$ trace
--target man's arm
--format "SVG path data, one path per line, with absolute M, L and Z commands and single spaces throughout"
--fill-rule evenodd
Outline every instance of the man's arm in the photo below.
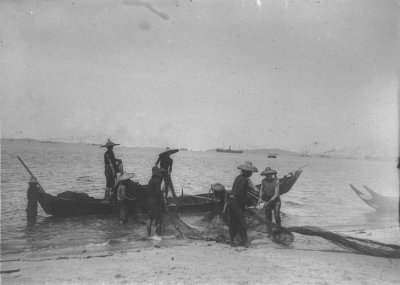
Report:
M 279 196 L 279 186 L 280 182 L 279 184 L 279 179 L 276 179 L 275 192 L 275 193 L 271 200 L 274 200 L 278 198 Z
M 171 159 L 169 170 L 169 174 L 171 174 L 172 170 L 173 160 Z

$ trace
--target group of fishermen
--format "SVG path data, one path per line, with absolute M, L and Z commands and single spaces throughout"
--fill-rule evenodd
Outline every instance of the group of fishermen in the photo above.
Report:
M 165 151 L 159 155 L 157 160 L 152 168 L 152 176 L 148 184 L 148 213 L 147 230 L 148 236 L 151 236 L 151 227 L 154 222 L 156 230 L 156 236 L 161 237 L 162 233 L 162 219 L 163 215 L 167 210 L 165 199 L 168 195 L 169 188 L 171 190 L 173 197 L 177 198 L 172 183 L 171 176 L 173 161 L 170 155 L 178 151 L 167 147 Z M 134 173 L 123 172 L 123 167 L 122 160 L 116 158 L 113 149 L 117 144 L 108 139 L 107 143 L 101 146 L 108 149 L 104 154 L 106 185 L 104 200 L 110 201 L 114 203 L 116 209 L 119 209 L 120 223 L 127 223 L 128 210 L 127 201 L 131 199 L 128 195 L 128 188 L 132 182 L 130 179 L 134 177 Z M 161 189 L 161 185 L 164 180 L 165 188 L 165 198 Z
M 259 196 L 253 198 L 258 198 L 259 203 L 264 205 L 267 230 L 267 234 L 272 234 L 272 212 L 274 212 L 275 220 L 276 224 L 281 225 L 280 211 L 281 203 L 279 192 L 279 180 L 277 177 L 277 172 L 269 167 L 262 171 L 261 175 L 266 177 L 262 181 L 260 190 L 257 189 L 250 178 L 254 172 L 258 172 L 258 170 L 251 162 L 247 162 L 236 167 L 241 170 L 241 174 L 236 177 L 232 187 L 232 191 L 228 194 L 230 199 L 228 199 L 227 210 L 230 217 L 229 224 L 230 244 L 235 247 L 235 238 L 238 233 L 240 237 L 240 241 L 239 245 L 246 247 L 250 246 L 247 234 L 247 227 L 245 215 L 245 210 L 247 206 L 248 195 L 259 192 Z
M 230 244 L 236 247 L 235 238 L 239 233 L 240 239 L 239 245 L 246 247 L 249 246 L 245 213 L 247 203 L 248 195 L 252 193 L 259 193 L 258 199 L 260 203 L 264 203 L 265 215 L 267 223 L 267 232 L 271 234 L 272 228 L 272 213 L 274 211 L 275 223 L 281 225 L 280 211 L 281 203 L 279 192 L 279 182 L 276 171 L 268 167 L 260 174 L 265 177 L 262 181 L 260 190 L 257 189 L 250 178 L 258 169 L 250 162 L 246 162 L 236 167 L 242 171 L 236 178 L 233 184 L 231 192 L 227 192 L 227 196 L 225 200 L 225 211 L 230 215 L 229 224 Z M 178 150 L 171 150 L 167 147 L 165 151 L 159 155 L 158 159 L 152 169 L 152 176 L 148 184 L 148 210 L 147 233 L 151 237 L 151 227 L 154 222 L 157 236 L 162 236 L 162 218 L 167 209 L 165 198 L 168 194 L 168 189 L 171 189 L 172 194 L 176 198 L 175 193 L 171 179 L 173 161 L 169 156 Z M 100 146 L 108 148 L 104 155 L 106 183 L 105 200 L 109 200 L 116 195 L 116 200 L 119 206 L 121 223 L 125 223 L 127 219 L 127 208 L 126 204 L 128 183 L 133 174 L 123 172 L 121 160 L 115 158 L 113 147 L 119 145 L 114 143 L 108 138 L 107 144 Z M 165 197 L 163 195 L 161 189 L 162 180 L 165 184 Z
M 235 238 L 239 233 L 240 239 L 240 246 L 249 247 L 245 214 L 248 199 L 248 195 L 255 195 L 251 193 L 259 193 L 258 199 L 259 203 L 264 203 L 265 215 L 267 223 L 267 232 L 272 234 L 272 212 L 274 212 L 275 220 L 276 224 L 281 225 L 280 211 L 281 203 L 279 192 L 279 181 L 276 171 L 268 167 L 260 174 L 265 177 L 262 181 L 260 190 L 257 189 L 250 178 L 258 169 L 250 162 L 246 162 L 236 167 L 242 171 L 235 179 L 232 187 L 232 191 L 226 191 L 224 211 L 229 215 L 229 224 L 230 244 L 236 247 Z M 148 236 L 151 236 L 151 230 L 153 223 L 155 227 L 156 238 L 161 238 L 162 234 L 162 229 L 163 217 L 167 210 L 166 199 L 168 195 L 168 189 L 171 189 L 172 195 L 176 198 L 171 176 L 173 161 L 169 156 L 179 150 L 172 150 L 167 147 L 165 151 L 160 154 L 156 162 L 152 168 L 152 176 L 147 186 L 148 192 L 148 209 L 147 232 Z M 122 171 L 123 167 L 122 160 L 115 158 L 113 147 L 119 145 L 108 139 L 107 143 L 101 146 L 108 148 L 104 155 L 106 186 L 104 200 L 114 203 L 115 208 L 118 210 L 121 223 L 126 223 L 128 214 L 128 201 L 133 198 L 128 197 L 128 189 L 133 182 L 130 180 L 135 174 Z M 36 198 L 32 199 L 36 192 L 41 191 L 40 186 L 36 178 L 32 176 L 29 182 L 27 211 L 28 217 L 36 218 L 37 212 L 37 207 Z M 161 188 L 163 180 L 165 184 L 163 196 Z

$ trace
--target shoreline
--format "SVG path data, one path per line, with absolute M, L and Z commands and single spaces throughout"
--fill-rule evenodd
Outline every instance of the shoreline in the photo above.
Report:
M 400 259 L 376 257 L 349 252 L 321 238 L 305 236 L 296 234 L 294 243 L 289 247 L 279 245 L 266 238 L 255 238 L 252 232 L 253 240 L 249 249 L 212 242 L 182 239 L 167 239 L 160 241 L 146 241 L 123 243 L 115 245 L 78 247 L 55 250 L 45 250 L 29 253 L 16 259 L 1 260 L 2 281 L 6 284 L 12 283 L 25 284 L 148 284 L 297 284 L 341 284 L 345 283 L 370 284 L 400 284 Z M 351 236 L 372 238 L 380 236 L 378 230 L 366 230 Z M 393 233 L 398 235 L 398 229 L 392 229 Z

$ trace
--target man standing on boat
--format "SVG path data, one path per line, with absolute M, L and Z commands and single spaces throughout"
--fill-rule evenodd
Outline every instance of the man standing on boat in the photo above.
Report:
M 151 235 L 151 228 L 154 221 L 156 229 L 155 232 L 157 237 L 161 239 L 162 233 L 162 219 L 163 215 L 166 211 L 166 207 L 164 199 L 161 190 L 161 185 L 163 177 L 163 169 L 156 167 L 152 167 L 152 176 L 148 184 L 148 210 L 147 233 L 149 238 Z
M 167 198 L 169 188 L 171 188 L 171 191 L 174 198 L 176 198 L 176 194 L 172 182 L 171 176 L 173 161 L 169 156 L 179 151 L 178 149 L 171 149 L 167 146 L 165 151 L 166 152 L 160 153 L 158 159 L 155 164 L 155 168 L 156 166 L 157 168 L 159 163 L 161 168 L 165 171 L 161 172 L 163 173 L 163 177 L 165 189 L 165 198 Z
M 121 171 L 117 164 L 121 164 L 123 160 L 119 159 L 116 159 L 113 151 L 113 147 L 120 145 L 113 143 L 109 138 L 106 144 L 101 146 L 101 147 L 105 147 L 108 149 L 107 150 L 104 154 L 105 171 L 106 181 L 106 186 L 104 199 L 106 200 L 110 200 L 110 196 L 112 188 L 115 186 L 115 180 L 118 172 L 122 172 Z
M 281 225 L 281 221 L 280 212 L 281 203 L 279 191 L 279 180 L 276 176 L 278 172 L 268 167 L 263 171 L 261 173 L 262 176 L 266 176 L 262 181 L 260 193 L 260 200 L 266 202 L 265 206 L 265 214 L 267 230 L 268 234 L 271 234 L 272 224 L 272 211 L 274 212 L 275 220 L 275 224 Z
M 241 240 L 240 246 L 249 247 L 249 243 L 247 235 L 247 228 L 245 216 L 245 210 L 247 203 L 247 193 L 249 189 L 253 187 L 253 183 L 251 182 L 250 178 L 253 172 L 258 172 L 257 168 L 253 166 L 251 162 L 247 162 L 236 167 L 241 170 L 241 174 L 237 176 L 233 184 L 232 189 L 231 199 L 228 204 L 228 208 L 230 217 L 229 224 L 229 230 L 231 247 L 235 245 L 234 241 L 237 233 L 239 233 Z

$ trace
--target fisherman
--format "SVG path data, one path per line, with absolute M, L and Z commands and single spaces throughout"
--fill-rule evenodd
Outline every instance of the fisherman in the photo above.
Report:
M 29 186 L 29 187 L 27 191 L 27 196 L 28 202 L 26 210 L 28 220 L 35 220 L 37 216 L 37 207 L 38 209 L 37 202 L 37 197 L 39 190 L 40 192 L 40 187 L 36 177 L 32 176 L 28 182 Z
M 233 184 L 232 189 L 231 199 L 228 203 L 228 208 L 230 216 L 229 226 L 230 242 L 231 246 L 235 246 L 234 240 L 237 233 L 239 233 L 241 240 L 240 246 L 249 247 L 249 243 L 247 233 L 247 228 L 245 216 L 244 212 L 247 204 L 247 193 L 249 189 L 254 185 L 251 181 L 250 177 L 251 177 L 253 172 L 258 172 L 257 168 L 253 166 L 251 162 L 247 162 L 236 167 L 241 170 L 241 174 L 237 176 Z
M 156 229 L 155 232 L 159 239 L 162 235 L 162 225 L 163 215 L 166 211 L 166 207 L 165 203 L 164 198 L 161 191 L 161 185 L 163 177 L 163 169 L 156 167 L 152 167 L 152 176 L 148 184 L 148 213 L 147 230 L 147 234 L 149 238 L 151 235 L 151 227 L 154 221 Z
M 119 209 L 119 213 L 120 223 L 123 224 L 127 223 L 128 219 L 128 200 L 129 200 L 133 199 L 128 197 L 128 187 L 130 179 L 131 178 L 135 176 L 135 174 L 133 173 L 129 173 L 125 172 L 124 174 L 119 177 L 118 176 L 118 181 L 119 185 L 117 191 L 117 204 Z
M 267 203 L 264 206 L 267 230 L 268 234 L 272 234 L 272 211 L 274 212 L 275 220 L 275 224 L 281 225 L 280 209 L 281 205 L 281 201 L 279 191 L 279 180 L 276 176 L 278 172 L 268 167 L 263 171 L 262 170 L 261 175 L 266 177 L 262 181 L 259 199 Z
M 160 168 L 164 169 L 162 173 L 163 173 L 163 177 L 165 189 L 165 198 L 167 198 L 169 188 L 171 188 L 171 191 L 174 198 L 177 198 L 176 195 L 172 182 L 171 176 L 173 161 L 171 157 L 170 159 L 170 155 L 175 153 L 179 151 L 178 149 L 171 149 L 167 146 L 166 149 L 163 153 L 159 154 L 158 160 L 156 162 L 154 166 L 158 168 L 158 164 L 160 164 Z
M 106 144 L 101 146 L 101 147 L 105 147 L 108 149 L 107 150 L 104 154 L 105 171 L 106 181 L 106 186 L 104 199 L 106 200 L 110 200 L 111 192 L 112 188 L 116 185 L 115 184 L 117 173 L 122 172 L 122 171 L 118 166 L 117 164 L 122 164 L 122 160 L 120 159 L 116 159 L 113 151 L 113 147 L 120 145 L 113 143 L 109 138 Z

